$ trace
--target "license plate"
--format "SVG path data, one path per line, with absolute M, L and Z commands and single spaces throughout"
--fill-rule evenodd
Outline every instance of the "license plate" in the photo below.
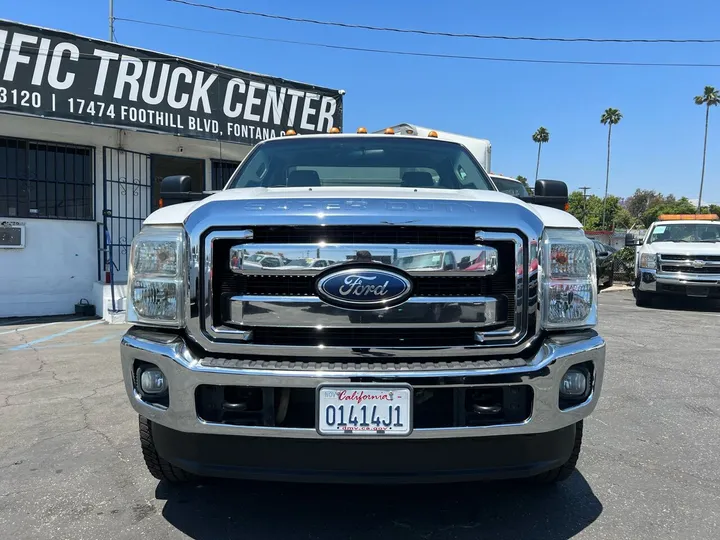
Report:
M 709 287 L 697 286 L 687 286 L 687 296 L 696 297 L 709 297 Z
M 410 434 L 412 430 L 412 389 L 408 386 L 377 386 L 373 385 L 359 386 L 321 386 L 318 390 L 317 422 L 318 432 L 323 435 L 364 436 L 370 435 L 401 436 Z

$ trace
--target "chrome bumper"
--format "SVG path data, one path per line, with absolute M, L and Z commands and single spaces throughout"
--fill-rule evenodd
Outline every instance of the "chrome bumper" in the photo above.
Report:
M 676 272 L 659 272 L 653 269 L 641 269 L 640 272 L 637 286 L 640 291 L 651 292 L 657 291 L 657 284 L 680 285 L 695 285 L 711 287 L 720 287 L 720 275 L 716 274 L 699 274 Z
M 429 379 L 442 386 L 442 379 L 453 378 L 455 386 L 465 386 L 463 379 L 472 376 L 474 386 L 483 384 L 482 378 L 490 375 L 487 385 L 530 385 L 534 394 L 531 418 L 523 423 L 476 427 L 456 427 L 413 430 L 410 439 L 511 435 L 550 432 L 570 425 L 588 416 L 596 406 L 602 386 L 605 358 L 605 341 L 593 332 L 557 335 L 547 338 L 535 356 L 528 363 L 504 368 L 502 362 L 484 362 L 482 367 L 471 367 L 436 369 L 408 369 L 408 364 L 392 368 L 384 367 L 374 371 L 372 364 L 359 363 L 349 370 L 339 370 L 326 363 L 317 365 L 318 369 L 310 370 L 299 368 L 266 368 L 258 361 L 258 367 L 216 367 L 218 363 L 198 356 L 188 348 L 182 336 L 131 328 L 121 341 L 121 360 L 126 389 L 133 408 L 141 415 L 157 423 L 182 432 L 263 437 L 322 438 L 315 429 L 299 428 L 239 426 L 209 423 L 198 418 L 195 403 L 195 389 L 200 384 L 278 387 L 313 388 L 324 382 L 349 383 L 360 378 L 367 382 L 411 382 L 415 380 L 427 388 Z M 557 405 L 561 379 L 570 366 L 590 361 L 594 364 L 593 388 L 586 402 L 562 412 Z M 144 402 L 134 387 L 132 370 L 135 360 L 150 362 L 158 366 L 165 374 L 169 388 L 169 408 L 164 408 Z

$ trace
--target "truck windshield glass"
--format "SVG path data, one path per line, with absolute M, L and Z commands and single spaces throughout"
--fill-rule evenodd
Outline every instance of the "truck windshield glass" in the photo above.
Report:
M 517 197 L 525 197 L 529 195 L 523 184 L 517 181 L 491 176 L 492 179 L 499 191 Z
M 648 243 L 659 242 L 720 242 L 720 223 L 684 223 L 680 224 L 664 224 L 656 225 L 651 234 Z
M 494 190 L 489 178 L 469 153 L 460 145 L 443 141 L 387 135 L 383 137 L 368 136 L 308 138 L 296 135 L 292 139 L 277 139 L 257 147 L 230 180 L 228 189 L 260 187 L 391 187 Z

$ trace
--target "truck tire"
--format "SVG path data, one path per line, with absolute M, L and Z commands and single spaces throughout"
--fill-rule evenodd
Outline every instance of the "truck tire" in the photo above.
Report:
M 545 485 L 553 484 L 564 481 L 570 477 L 575 470 L 581 449 L 583 432 L 583 420 L 576 423 L 576 430 L 574 444 L 571 455 L 567 461 L 561 466 L 531 478 L 531 481 L 536 484 Z
M 140 440 L 143 456 L 148 470 L 152 476 L 159 480 L 174 484 L 187 483 L 195 479 L 191 474 L 173 465 L 161 457 L 156 450 L 152 435 L 152 423 L 145 417 L 139 416 L 139 430 Z
M 650 293 L 644 291 L 636 290 L 634 292 L 636 306 L 641 307 L 649 307 L 652 302 L 652 298 Z

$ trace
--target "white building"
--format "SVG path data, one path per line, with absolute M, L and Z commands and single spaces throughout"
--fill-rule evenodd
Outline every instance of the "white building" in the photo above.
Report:
M 196 191 L 220 189 L 256 140 L 283 135 L 290 127 L 299 133 L 324 132 L 342 123 L 342 92 L 229 69 L 64 33 L 0 20 L 0 317 L 70 314 L 82 300 L 94 305 L 98 315 L 107 316 L 112 307 L 110 277 L 112 271 L 116 309 L 124 309 L 128 249 L 144 218 L 158 206 L 160 179 L 173 174 L 190 174 Z

